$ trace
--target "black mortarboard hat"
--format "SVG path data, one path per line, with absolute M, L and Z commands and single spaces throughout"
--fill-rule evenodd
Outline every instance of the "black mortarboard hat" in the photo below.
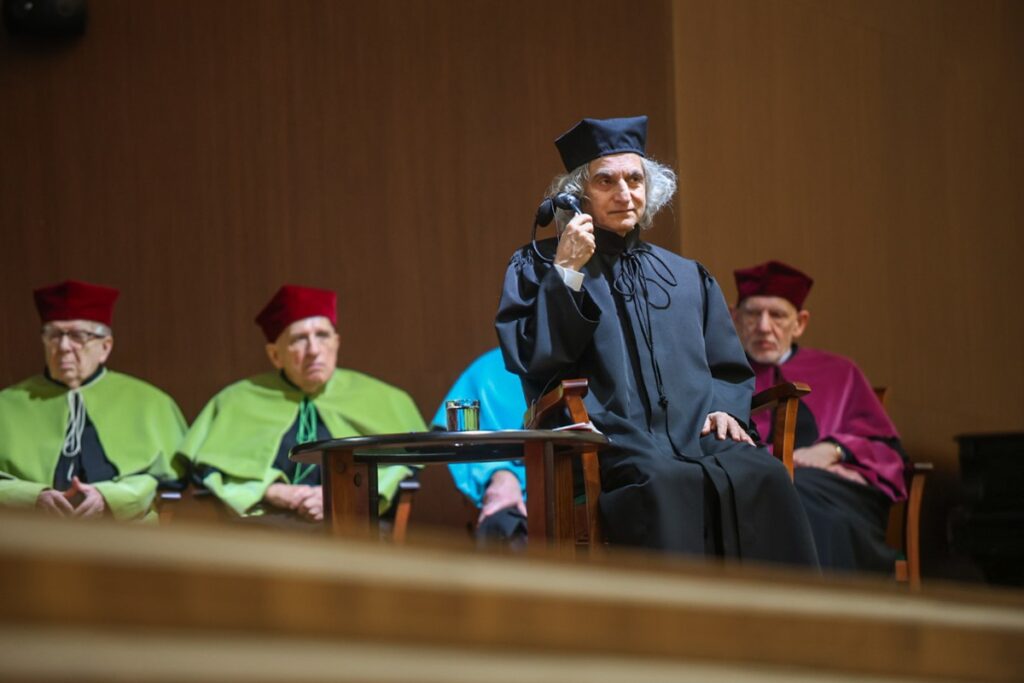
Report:
M 635 153 L 645 157 L 645 150 L 648 116 L 605 119 L 584 118 L 555 141 L 567 171 L 572 170 L 599 157 L 622 153 Z

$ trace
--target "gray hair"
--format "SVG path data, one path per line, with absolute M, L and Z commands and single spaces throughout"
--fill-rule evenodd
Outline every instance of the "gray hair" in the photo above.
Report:
M 652 159 L 641 157 L 646 183 L 646 205 L 644 213 L 638 224 L 641 229 L 650 228 L 657 213 L 670 204 L 677 187 L 676 173 L 669 167 Z M 567 173 L 557 176 L 550 185 L 547 196 L 552 197 L 558 193 L 565 192 L 581 198 L 585 196 L 584 188 L 589 180 L 589 163 L 585 163 Z M 558 208 L 555 214 L 559 233 L 573 217 L 573 212 Z

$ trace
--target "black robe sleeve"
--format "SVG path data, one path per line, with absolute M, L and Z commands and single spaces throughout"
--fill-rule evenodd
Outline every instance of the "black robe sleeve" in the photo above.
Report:
M 527 246 L 514 254 L 507 269 L 495 324 L 507 369 L 520 377 L 538 393 L 556 377 L 563 377 L 569 372 L 592 341 L 600 316 L 600 311 L 585 291 L 575 292 L 565 284 L 553 264 L 539 260 Z

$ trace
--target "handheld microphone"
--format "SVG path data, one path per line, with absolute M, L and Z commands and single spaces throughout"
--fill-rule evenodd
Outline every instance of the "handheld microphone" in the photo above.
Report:
M 572 211 L 577 215 L 582 214 L 582 210 L 578 197 L 569 193 L 562 192 L 555 195 L 554 200 L 553 199 L 555 207 L 565 210 Z
M 578 198 L 571 194 L 563 192 L 557 194 L 553 197 L 548 197 L 544 199 L 538 208 L 535 219 L 535 224 L 542 227 L 549 225 L 554 218 L 555 210 L 560 209 L 574 212 L 578 216 L 582 211 Z

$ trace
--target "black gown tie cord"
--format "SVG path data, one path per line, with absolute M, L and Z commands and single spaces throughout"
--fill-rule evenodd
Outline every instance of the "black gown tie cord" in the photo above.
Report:
M 621 256 L 619 273 L 615 277 L 613 287 L 633 308 L 639 324 L 641 335 L 652 365 L 659 405 L 666 410 L 669 402 L 665 392 L 660 366 L 656 357 L 651 316 L 651 309 L 661 310 L 666 309 L 671 305 L 671 296 L 668 288 L 677 286 L 676 279 L 662 259 L 652 252 L 635 248 L 624 251 Z M 652 286 L 659 300 L 653 302 L 651 298 Z M 648 276 L 645 271 L 645 263 L 647 267 L 652 276 Z

